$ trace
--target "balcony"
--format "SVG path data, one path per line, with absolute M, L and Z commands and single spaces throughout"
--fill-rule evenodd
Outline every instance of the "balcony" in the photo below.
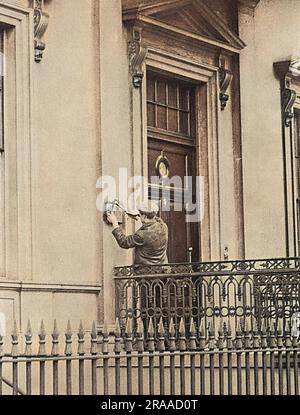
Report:
M 293 315 L 300 311 L 300 257 L 290 258 L 258 259 L 229 261 L 171 264 L 155 266 L 138 266 L 116 267 L 114 271 L 116 307 L 116 316 L 120 322 L 121 328 L 125 332 L 126 321 L 131 317 L 133 324 L 133 330 L 137 328 L 138 322 L 141 318 L 146 334 L 151 320 L 156 328 L 159 322 L 163 321 L 165 328 L 169 327 L 170 321 L 174 323 L 176 336 L 178 336 L 179 322 L 183 319 L 188 328 L 192 320 L 198 332 L 203 324 L 206 329 L 210 326 L 218 329 L 220 325 L 234 329 L 240 324 L 248 326 L 251 330 L 271 327 L 275 329 L 279 326 L 285 330 L 289 329 Z

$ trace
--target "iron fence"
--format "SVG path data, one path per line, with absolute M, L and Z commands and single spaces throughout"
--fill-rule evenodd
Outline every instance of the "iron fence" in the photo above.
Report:
M 82 395 L 86 394 L 97 394 L 97 365 L 98 357 L 97 332 L 95 322 L 90 333 L 90 343 L 86 343 L 86 335 L 81 322 L 77 334 L 76 351 L 73 350 L 74 344 L 72 339 L 74 335 L 69 322 L 65 333 L 65 343 L 60 342 L 58 328 L 55 320 L 53 330 L 51 334 L 51 342 L 47 341 L 47 335 L 42 321 L 39 332 L 34 342 L 30 322 L 29 322 L 24 337 L 20 342 L 16 321 L 11 336 L 11 349 L 6 352 L 7 341 L 0 335 L 0 394 L 27 395 L 37 394 L 41 395 L 76 394 Z M 23 344 L 24 352 L 19 349 Z
M 51 336 L 51 343 L 47 341 L 45 330 L 43 324 L 38 335 L 37 352 L 35 352 L 35 342 L 29 325 L 25 334 L 24 353 L 19 350 L 22 342 L 15 328 L 12 334 L 10 353 L 4 353 L 3 338 L 0 339 L 0 393 L 53 395 L 72 394 L 129 395 L 244 395 L 299 395 L 299 360 L 300 346 L 296 334 L 287 328 L 284 332 L 280 326 L 266 328 L 264 324 L 251 330 L 247 324 L 238 324 L 236 330 L 232 330 L 228 321 L 221 321 L 217 331 L 211 324 L 207 331 L 203 324 L 198 331 L 192 318 L 186 326 L 183 317 L 180 321 L 178 338 L 175 337 L 175 325 L 172 319 L 167 331 L 161 318 L 156 330 L 159 338 L 154 337 L 155 329 L 153 318 L 149 319 L 147 340 L 144 335 L 143 321 L 139 319 L 135 336 L 132 329 L 133 319 L 127 319 L 124 337 L 117 319 L 113 336 L 105 328 L 97 335 L 95 323 L 90 333 L 85 333 L 81 324 L 76 337 L 76 351 L 72 348 L 74 335 L 69 324 L 63 339 L 61 343 L 56 323 Z M 85 341 L 88 334 L 90 341 Z
M 136 320 L 142 318 L 147 332 L 150 316 L 156 324 L 162 318 L 166 328 L 173 317 L 177 336 L 181 317 L 187 323 L 192 317 L 198 330 L 203 320 L 206 328 L 210 321 L 217 327 L 220 319 L 225 318 L 230 320 L 233 327 L 236 327 L 237 321 L 241 318 L 253 328 L 256 320 L 260 328 L 263 320 L 268 327 L 274 323 L 276 328 L 280 321 L 284 328 L 291 320 L 294 314 L 300 311 L 300 258 L 280 258 L 274 259 L 173 264 L 154 266 L 142 266 L 120 267 L 115 268 L 115 283 L 116 315 L 120 320 L 123 331 L 127 318 L 133 318 L 134 329 L 136 329 Z

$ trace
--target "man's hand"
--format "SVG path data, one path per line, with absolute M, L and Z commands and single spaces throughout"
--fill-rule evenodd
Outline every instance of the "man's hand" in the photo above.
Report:
M 114 213 L 110 212 L 107 213 L 107 218 L 108 222 L 112 224 L 113 228 L 114 229 L 115 229 L 119 227 L 118 221 Z

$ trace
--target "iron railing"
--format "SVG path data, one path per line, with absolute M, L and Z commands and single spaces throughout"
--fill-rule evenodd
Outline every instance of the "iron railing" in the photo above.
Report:
M 47 335 L 43 321 L 38 334 L 34 342 L 30 324 L 29 322 L 24 338 L 20 342 L 16 321 L 14 325 L 14 329 L 11 335 L 11 349 L 6 351 L 7 343 L 4 338 L 0 335 L 0 395 L 12 394 L 17 395 L 40 395 L 79 394 L 98 394 L 97 381 L 97 363 L 99 358 L 96 326 L 94 322 L 90 334 L 90 344 L 86 343 L 86 335 L 81 322 L 77 334 L 76 350 L 74 350 L 73 335 L 69 322 L 65 334 L 65 343 L 60 343 L 59 336 L 56 320 L 51 335 L 52 339 L 51 343 L 47 341 Z M 24 345 L 24 353 L 19 349 Z M 104 357 L 104 352 L 100 355 Z
M 173 317 L 177 336 L 181 317 L 187 323 L 192 317 L 198 330 L 203 320 L 206 327 L 211 321 L 216 328 L 221 318 L 228 318 L 234 328 L 241 317 L 253 329 L 255 320 L 260 328 L 263 320 L 268 328 L 274 322 L 276 327 L 281 321 L 284 329 L 295 314 L 300 311 L 300 258 L 296 258 L 284 258 L 211 262 L 158 265 L 160 266 L 141 266 L 119 267 L 115 268 L 115 287 L 116 315 L 120 320 L 123 332 L 127 318 L 132 318 L 135 330 L 138 318 L 143 320 L 146 332 L 151 316 L 156 324 L 162 318 L 166 328 Z
M 112 349 L 108 352 L 106 365 L 100 364 L 101 371 L 104 381 L 109 378 L 113 380 L 110 391 L 115 394 L 164 395 L 299 395 L 299 359 L 300 345 L 295 331 L 283 331 L 280 323 L 276 330 L 274 325 L 268 331 L 263 322 L 260 329 L 256 326 L 251 333 L 247 324 L 239 323 L 234 332 L 229 323 L 221 320 L 217 332 L 211 324 L 208 330 L 202 324 L 198 332 L 192 319 L 186 327 L 183 317 L 180 321 L 178 341 L 175 336 L 175 325 L 172 319 L 166 331 L 162 317 L 156 328 L 151 317 L 145 342 L 143 321 L 139 319 L 135 337 L 132 328 L 132 319 L 127 320 L 124 337 L 121 336 L 119 321 L 116 322 L 115 337 L 111 345 Z M 104 332 L 101 344 L 109 337 Z M 155 341 L 155 332 L 159 335 Z
M 172 318 L 167 331 L 161 318 L 157 328 L 150 317 L 147 335 L 145 340 L 143 322 L 140 318 L 135 336 L 132 329 L 132 319 L 127 319 L 124 337 L 117 319 L 114 335 L 109 335 L 105 325 L 101 334 L 97 335 L 94 323 L 90 333 L 85 333 L 81 324 L 78 332 L 73 334 L 69 324 L 62 342 L 60 341 L 56 323 L 49 342 L 43 324 L 38 336 L 33 336 L 29 325 L 25 335 L 24 354 L 20 349 L 22 342 L 15 328 L 12 334 L 11 348 L 6 352 L 2 337 L 0 340 L 0 394 L 57 395 L 83 394 L 106 395 L 212 395 L 299 395 L 299 360 L 300 346 L 296 332 L 283 331 L 281 327 L 266 329 L 265 324 L 250 331 L 248 325 L 239 324 L 233 331 L 228 322 L 222 321 L 216 332 L 212 324 L 207 331 L 203 324 L 198 332 L 192 318 L 187 327 L 182 317 L 179 326 L 179 338 L 175 338 L 175 326 Z M 12 388 L 3 388 L 7 384 L 5 376 L 12 376 L 12 381 L 8 383 Z M 155 331 L 158 335 L 157 341 L 154 337 Z M 74 345 L 72 335 L 77 338 Z

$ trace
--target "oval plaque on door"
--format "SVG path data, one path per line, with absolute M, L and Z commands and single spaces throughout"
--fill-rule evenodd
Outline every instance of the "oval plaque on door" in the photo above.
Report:
M 157 159 L 155 169 L 156 167 L 156 174 L 162 179 L 168 178 L 170 175 L 170 165 L 169 161 L 166 156 L 165 157 L 162 153 Z

